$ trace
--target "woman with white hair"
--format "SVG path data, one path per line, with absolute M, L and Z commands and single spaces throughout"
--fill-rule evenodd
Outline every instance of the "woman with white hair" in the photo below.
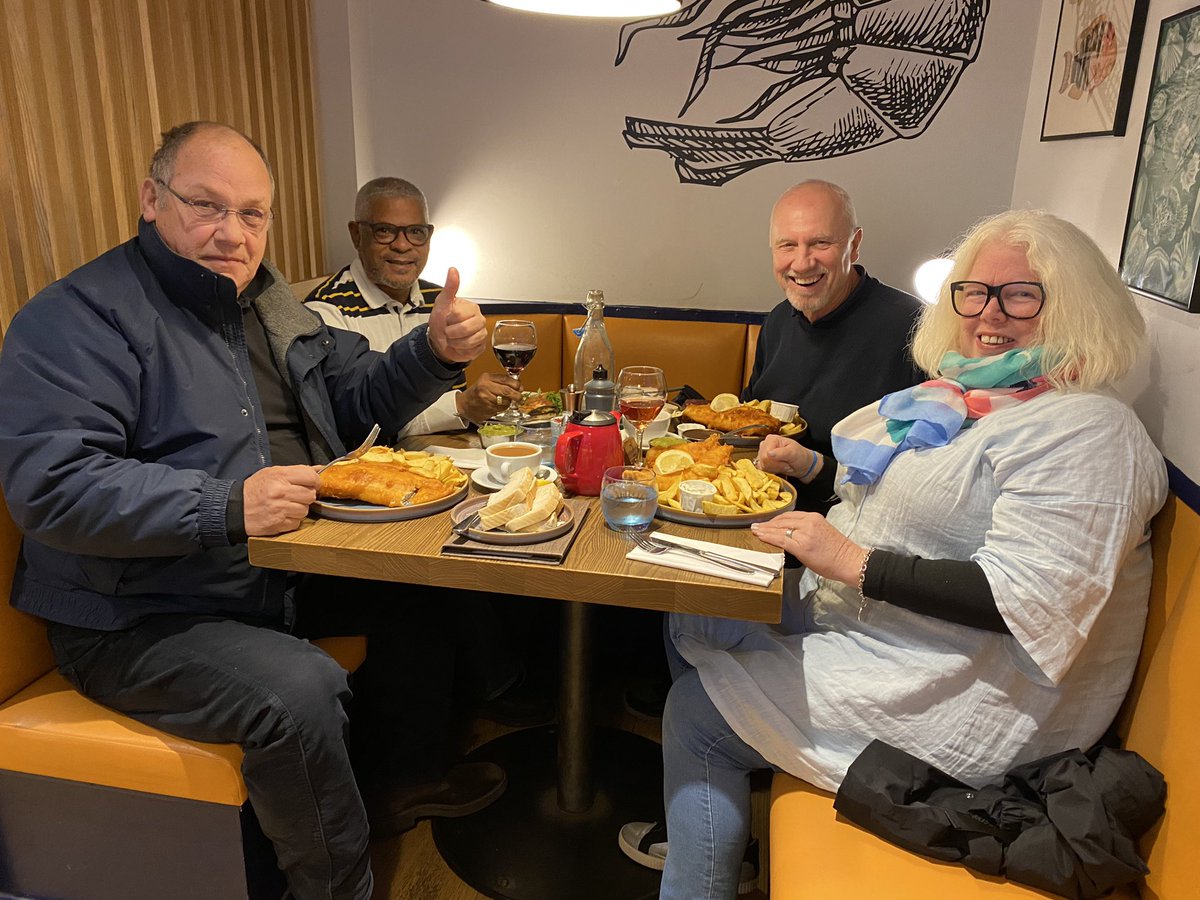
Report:
M 790 512 L 754 528 L 760 538 L 797 556 L 806 568 L 785 584 L 784 620 L 780 627 L 675 614 L 668 625 L 680 673 L 668 698 L 663 727 L 667 836 L 661 898 L 733 897 L 749 830 L 749 772 L 760 767 L 786 771 L 823 789 L 836 790 L 854 758 L 875 738 L 899 748 L 974 786 L 995 782 L 1014 765 L 1096 742 L 1110 725 L 1127 690 L 1139 653 L 1151 573 L 1148 524 L 1166 498 L 1165 465 L 1134 413 L 1110 389 L 1137 356 L 1145 326 L 1127 291 L 1095 243 L 1072 224 L 1045 213 L 1014 210 L 979 223 L 960 245 L 939 302 L 926 311 L 914 339 L 914 357 L 932 379 L 849 415 L 833 429 L 839 502 L 827 516 Z M 777 436 L 762 443 L 760 465 L 791 475 L 811 469 L 811 450 Z M 645 827 L 632 822 L 621 834 L 629 855 L 647 854 Z

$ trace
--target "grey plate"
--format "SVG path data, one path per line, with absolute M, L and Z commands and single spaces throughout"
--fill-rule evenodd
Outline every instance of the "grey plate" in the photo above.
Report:
M 783 485 L 791 496 L 790 502 L 784 507 L 767 512 L 741 514 L 726 516 L 713 516 L 702 512 L 698 513 L 674 509 L 661 505 L 656 508 L 656 518 L 677 523 L 712 528 L 743 528 L 755 523 L 767 521 L 782 513 L 794 510 L 796 501 L 796 490 L 784 481 Z
M 476 529 L 468 529 L 467 535 L 471 540 L 483 543 L 503 545 L 522 545 L 540 543 L 555 539 L 567 533 L 574 523 L 574 516 L 569 506 L 564 506 L 559 512 L 559 523 L 556 527 L 542 531 L 525 533 L 513 533 L 502 531 L 484 531 Z M 467 501 L 452 511 L 451 520 L 456 525 L 472 515 L 486 505 L 489 498 L 484 497 Z
M 310 506 L 310 510 L 314 515 L 331 520 L 361 523 L 374 523 L 399 521 L 423 517 L 444 511 L 456 505 L 468 494 L 469 482 L 452 494 L 438 500 L 418 505 L 392 508 L 353 500 L 340 500 L 330 499 L 318 500 Z

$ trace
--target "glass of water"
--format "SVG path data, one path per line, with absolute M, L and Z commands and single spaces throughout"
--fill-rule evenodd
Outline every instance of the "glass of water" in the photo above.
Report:
M 651 469 L 629 466 L 616 466 L 605 470 L 600 498 L 602 513 L 609 527 L 618 531 L 640 531 L 648 529 L 654 517 L 658 498 L 655 473 Z

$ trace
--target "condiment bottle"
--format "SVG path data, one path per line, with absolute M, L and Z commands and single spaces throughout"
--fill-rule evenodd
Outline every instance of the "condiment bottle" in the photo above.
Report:
M 586 384 L 584 389 L 583 406 L 584 410 L 593 411 L 612 412 L 616 407 L 616 385 L 608 376 L 608 372 L 603 365 L 598 365 L 594 370 L 592 377 Z
M 580 335 L 580 342 L 574 359 L 574 384 L 584 386 L 593 377 L 597 368 L 603 368 L 606 376 L 615 372 L 614 352 L 604 324 L 604 298 L 602 290 L 589 290 L 584 304 L 587 311 L 587 318 Z M 585 401 L 584 409 L 595 408 L 587 406 Z

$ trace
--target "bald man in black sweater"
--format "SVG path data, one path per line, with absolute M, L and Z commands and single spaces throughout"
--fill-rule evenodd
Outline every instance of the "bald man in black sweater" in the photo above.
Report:
M 791 480 L 798 486 L 797 509 L 824 513 L 832 506 L 835 463 L 831 455 L 830 433 L 834 424 L 849 413 L 890 393 L 925 380 L 911 359 L 907 343 L 921 311 L 919 299 L 872 278 L 857 262 L 862 235 L 850 197 L 841 187 L 814 179 L 797 184 L 783 194 L 772 209 L 770 236 L 774 273 L 786 297 L 768 315 L 757 341 L 755 364 L 742 398 L 795 403 L 809 427 L 800 441 L 815 452 L 810 470 Z

